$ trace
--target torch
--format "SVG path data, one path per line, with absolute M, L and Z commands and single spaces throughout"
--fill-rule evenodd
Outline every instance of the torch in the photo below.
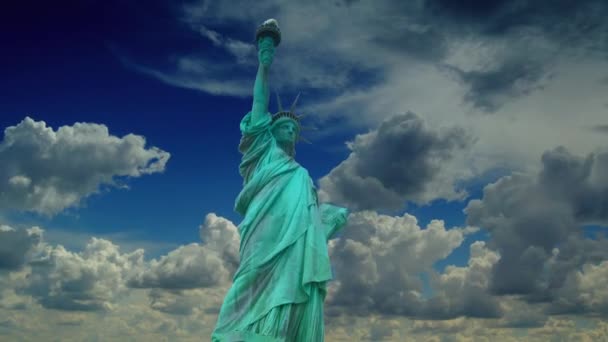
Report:
M 265 21 L 260 25 L 256 31 L 256 35 L 255 38 L 257 43 L 259 39 L 265 36 L 269 36 L 273 39 L 275 48 L 277 47 L 281 40 L 281 33 L 278 24 L 277 20 L 271 18 Z

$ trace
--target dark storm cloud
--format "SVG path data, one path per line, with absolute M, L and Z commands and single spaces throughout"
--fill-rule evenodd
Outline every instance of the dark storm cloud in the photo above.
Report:
M 496 67 L 484 70 L 463 71 L 455 67 L 451 68 L 469 88 L 464 99 L 479 109 L 489 113 L 495 112 L 506 102 L 515 98 L 527 95 L 542 86 L 540 81 L 550 73 L 552 60 L 565 54 L 577 50 L 608 55 L 608 23 L 604 20 L 608 15 L 608 4 L 604 1 L 503 1 L 485 1 L 477 0 L 463 1 L 427 0 L 425 4 L 422 17 L 438 26 L 442 26 L 441 33 L 453 39 L 472 37 L 488 41 L 509 40 L 512 50 L 499 52 L 492 57 Z
M 607 27 L 604 19 L 608 13 L 608 4 L 601 0 L 586 0 L 582 1 L 560 0 L 530 0 L 516 1 L 498 0 L 494 1 L 472 0 L 427 0 L 424 7 L 430 16 L 484 35 L 502 35 L 507 34 L 516 29 L 525 27 L 538 29 L 562 43 L 586 44 L 596 38 L 600 37 L 602 32 L 606 32 Z M 604 41 L 598 43 L 607 43 L 604 37 Z
M 209 70 L 227 70 L 255 64 L 255 56 L 248 40 L 249 32 L 259 24 L 260 19 L 270 15 L 279 19 L 286 39 L 280 50 L 282 55 L 275 67 L 283 77 L 280 86 L 285 88 L 304 87 L 321 89 L 328 94 L 354 89 L 366 83 L 369 88 L 377 83 L 370 80 L 382 79 L 396 66 L 413 61 L 439 65 L 449 64 L 468 89 L 464 98 L 482 112 L 493 113 L 510 100 L 527 95 L 541 87 L 544 76 L 551 75 L 551 65 L 558 57 L 580 51 L 597 53 L 608 50 L 608 24 L 603 20 L 608 14 L 608 7 L 604 1 L 488 1 L 474 0 L 466 1 L 424 0 L 419 2 L 390 0 L 369 2 L 355 1 L 340 1 L 311 5 L 301 4 L 279 5 L 276 0 L 259 1 L 254 8 L 244 1 L 195 3 L 186 5 L 181 19 L 196 31 L 209 33 L 215 29 L 219 30 L 228 23 L 239 30 L 223 38 L 219 31 L 212 35 L 205 34 L 216 46 L 237 57 L 237 64 L 230 58 L 210 60 L 208 56 L 216 50 L 188 54 L 187 60 L 200 67 L 188 68 L 178 65 L 175 73 L 160 73 L 154 67 L 149 73 L 171 84 L 199 89 L 207 92 L 241 96 L 247 95 L 247 82 L 233 72 L 210 73 Z M 470 59 L 472 65 L 459 65 L 449 58 L 467 42 L 473 42 L 468 53 L 477 54 L 481 48 L 485 50 L 480 60 Z M 369 80 L 358 82 L 356 75 L 364 72 L 378 73 Z M 222 42 L 240 42 L 241 48 L 234 50 Z M 204 70 L 205 74 L 193 72 L 193 70 Z M 201 22 L 210 26 L 201 28 Z M 233 11 L 238 7 L 244 11 Z
M 559 246 L 560 251 L 552 267 L 552 271 L 548 278 L 547 285 L 552 295 L 552 300 L 546 312 L 553 314 L 574 314 L 592 311 L 608 316 L 608 300 L 597 294 L 589 295 L 589 287 L 602 288 L 608 280 L 608 272 L 591 274 L 586 274 L 593 281 L 584 287 L 579 283 L 581 279 L 581 265 L 607 265 L 608 255 L 608 241 L 605 236 L 596 240 L 586 239 L 576 235 L 572 235 Z M 584 297 L 590 298 L 594 303 L 585 302 Z
M 437 27 L 427 27 L 415 29 L 388 21 L 383 23 L 378 23 L 378 27 L 374 29 L 376 35 L 371 39 L 373 44 L 394 52 L 429 61 L 435 61 L 443 59 L 448 52 L 447 39 L 444 33 Z M 405 22 L 401 19 L 401 23 Z
M 210 93 L 244 97 L 250 92 L 246 74 L 257 63 L 250 34 L 263 18 L 270 16 L 278 18 L 286 38 L 274 69 L 281 75 L 280 86 L 289 89 L 306 87 L 319 89 L 332 94 L 360 86 L 361 82 L 353 81 L 360 72 L 377 72 L 381 79 L 395 65 L 413 60 L 440 65 L 447 63 L 447 57 L 465 40 L 489 45 L 505 43 L 511 50 L 491 52 L 486 58 L 496 66 L 486 70 L 477 65 L 460 73 L 462 81 L 471 88 L 465 97 L 481 111 L 496 112 L 507 100 L 529 94 L 537 88 L 544 75 L 550 72 L 551 60 L 582 48 L 587 52 L 607 51 L 608 44 L 607 25 L 604 20 L 608 13 L 606 2 L 598 0 L 590 1 L 483 1 L 479 0 L 459 1 L 436 0 L 416 1 L 339 1 L 313 4 L 294 3 L 287 6 L 275 0 L 258 1 L 254 7 L 241 0 L 229 2 L 188 2 L 177 19 L 202 36 L 209 45 L 199 44 L 203 49 L 193 48 L 176 58 L 165 58 L 171 65 L 129 63 L 131 67 L 173 85 L 201 90 Z M 376 83 L 368 80 L 363 83 L 371 86 Z
M 608 134 L 608 124 L 606 125 L 598 125 L 591 127 L 592 130 L 596 132 L 607 134 Z
M 460 73 L 461 79 L 471 87 L 465 98 L 480 109 L 489 112 L 496 111 L 507 99 L 527 95 L 538 87 L 538 81 L 550 71 L 550 65 L 555 58 L 573 51 L 584 51 L 584 53 L 598 53 L 608 56 L 608 23 L 605 19 L 608 15 L 608 2 L 600 0 L 577 1 L 563 0 L 552 1 L 544 0 L 538 1 L 526 0 L 522 1 L 444 0 L 427 0 L 414 18 L 419 23 L 429 25 L 443 39 L 426 41 L 431 46 L 446 39 L 453 40 L 473 38 L 491 42 L 501 40 L 511 41 L 511 51 L 503 51 L 492 57 L 497 67 L 487 70 L 477 70 Z M 551 44 L 552 52 L 546 51 L 545 43 Z
M 596 264 L 608 259 L 606 240 L 591 241 L 582 237 L 581 227 L 590 223 L 608 225 L 608 153 L 593 153 L 583 158 L 570 154 L 563 146 L 542 154 L 542 169 L 536 177 L 519 174 L 504 177 L 485 187 L 482 200 L 472 200 L 465 210 L 468 224 L 479 226 L 491 232 L 490 248 L 497 250 L 502 256 L 492 271 L 490 290 L 495 294 L 521 294 L 530 301 L 558 301 L 565 296 L 581 289 L 573 286 L 565 290 L 565 280 L 586 263 Z M 589 306 L 581 306 L 587 311 L 598 310 Z
M 461 18 L 461 20 L 470 20 L 478 18 L 484 18 L 500 10 L 505 4 L 509 2 L 508 0 L 500 0 L 496 1 L 488 0 L 427 0 L 425 3 L 427 10 L 437 15 L 444 15 L 446 14 L 450 16 Z
M 458 68 L 450 66 L 444 66 L 444 70 L 448 70 L 454 72 L 460 81 L 468 85 L 469 89 L 465 95 L 464 100 L 471 103 L 477 108 L 489 113 L 494 112 L 507 102 L 512 99 L 530 94 L 533 91 L 542 87 L 538 82 L 545 74 L 545 69 L 543 65 L 537 61 L 525 60 L 516 61 L 511 60 L 493 70 L 487 71 L 463 71 Z
M 349 145 L 351 152 L 348 158 L 320 180 L 321 187 L 331 200 L 345 205 L 354 210 L 375 209 L 397 210 L 403 207 L 408 200 L 421 202 L 427 186 L 434 181 L 444 163 L 452 158 L 453 153 L 457 150 L 466 148 L 473 143 L 473 139 L 467 135 L 463 129 L 457 127 L 439 132 L 430 130 L 419 116 L 413 113 L 409 113 L 396 115 L 384 121 L 377 130 L 358 136 Z
M 542 157 L 543 168 L 539 176 L 539 182 L 550 196 L 560 197 L 566 199 L 572 207 L 574 217 L 579 224 L 608 224 L 608 152 L 600 153 L 593 153 L 584 158 L 571 155 L 565 148 L 561 147 L 545 153 Z

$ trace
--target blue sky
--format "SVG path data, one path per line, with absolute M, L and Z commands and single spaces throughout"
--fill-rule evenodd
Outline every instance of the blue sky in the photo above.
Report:
M 158 333 L 186 339 L 212 330 L 214 315 L 234 271 L 235 226 L 242 220 L 232 209 L 243 182 L 238 172 L 239 121 L 250 108 L 257 63 L 253 39 L 256 26 L 269 17 L 277 18 L 283 34 L 270 75 L 272 113 L 277 109 L 273 91 L 278 91 L 285 107 L 301 92 L 297 110 L 320 131 L 303 133 L 313 144 L 298 144 L 296 159 L 312 174 L 322 199 L 351 208 L 352 214 L 344 233 L 330 245 L 336 281 L 327 305 L 329 338 L 363 340 L 403 340 L 408 336 L 438 336 L 447 341 L 450 330 L 467 339 L 479 328 L 489 335 L 498 326 L 499 340 L 509 340 L 522 333 L 533 341 L 548 335 L 575 338 L 605 334 L 605 325 L 592 317 L 606 317 L 608 294 L 595 288 L 608 277 L 607 241 L 594 235 L 608 228 L 608 152 L 607 148 L 608 27 L 602 19 L 608 7 L 601 1 L 542 3 L 523 0 L 519 7 L 504 1 L 462 2 L 427 0 L 415 3 L 342 1 L 312 5 L 268 0 L 257 3 L 189 1 L 148 3 L 84 1 L 77 4 L 10 5 L 6 9 L 0 35 L 5 43 L 0 59 L 0 126 L 4 131 L 0 146 L 0 227 L 1 244 L 0 281 L 7 289 L 0 294 L 0 328 L 15 338 L 36 339 L 30 325 L 17 323 L 19 315 L 59 312 L 59 323 L 95 329 L 93 315 L 128 317 L 127 301 L 147 311 L 134 325 L 158 324 Z M 67 280 L 54 283 L 54 274 L 84 274 L 87 269 L 102 269 L 120 259 L 120 279 L 97 289 L 82 275 L 71 280 L 94 303 L 79 303 Z M 349 299 L 356 290 L 369 300 L 355 304 Z M 348 316 L 363 328 L 354 333 Z M 46 260 L 45 268 L 38 270 L 35 260 Z M 118 326 L 126 335 L 136 331 Z M 109 339 L 99 330 L 96 339 Z M 182 283 L 195 284 L 183 291 Z
M 98 28 L 95 23 L 82 24 L 87 18 L 79 18 L 81 11 L 65 12 L 60 8 L 48 8 L 61 15 L 41 22 L 36 26 L 17 31 L 16 50 L 3 61 L 12 66 L 3 88 L 3 127 L 15 125 L 28 115 L 38 121 L 44 121 L 53 128 L 78 122 L 92 122 L 106 125 L 112 135 L 119 136 L 132 133 L 144 136 L 150 144 L 171 152 L 171 165 L 164 174 L 145 179 L 128 180 L 132 191 L 113 191 L 90 199 L 100 206 L 99 210 L 78 210 L 81 220 L 92 214 L 90 223 L 98 222 L 99 226 L 114 226 L 116 221 L 95 213 L 112 208 L 128 206 L 129 210 L 139 211 L 141 217 L 150 211 L 170 211 L 175 213 L 169 222 L 189 218 L 189 231 L 196 225 L 204 212 L 213 211 L 236 218 L 232 210 L 233 202 L 241 187 L 238 166 L 240 158 L 237 148 L 240 135 L 237 124 L 251 106 L 251 99 L 209 95 L 203 92 L 173 87 L 126 67 L 117 51 L 151 60 L 159 57 L 151 50 L 163 48 L 162 54 L 175 53 L 180 47 L 203 52 L 210 48 L 208 41 L 193 36 L 191 30 L 170 22 L 151 32 L 151 27 L 156 27 L 159 14 L 167 20 L 171 18 L 168 8 L 160 7 L 154 15 L 145 16 L 139 21 L 131 22 L 132 6 L 117 7 L 108 10 L 107 20 L 112 22 Z M 302 163 L 311 164 L 309 171 L 318 178 L 342 157 L 337 154 L 333 159 L 326 154 L 318 156 L 319 147 L 300 148 Z M 171 225 L 160 216 L 138 219 L 140 230 L 151 225 L 159 228 Z M 183 242 L 193 239 L 182 233 L 164 237 Z M 165 35 L 177 39 L 164 44 L 159 43 Z M 149 199 L 170 196 L 175 200 L 168 202 Z M 221 51 L 214 51 L 219 58 L 226 59 L 231 57 Z M 135 31 L 140 31 L 144 41 L 129 36 L 136 36 Z
M 173 5 L 156 4 L 138 15 L 139 6 L 116 4 L 99 13 L 95 5 L 64 9 L 51 7 L 38 17 L 34 26 L 16 27 L 15 48 L 4 63 L 12 66 L 3 88 L 2 127 L 13 126 L 28 116 L 54 129 L 77 122 L 88 122 L 106 125 L 111 135 L 120 136 L 130 133 L 144 136 L 148 144 L 172 153 L 164 173 L 138 179 L 124 179 L 131 189 L 107 189 L 102 193 L 83 200 L 84 207 L 66 210 L 51 217 L 19 212 L 7 212 L 13 224 L 40 222 L 49 229 L 53 227 L 98 233 L 132 230 L 141 232 L 151 239 L 182 244 L 195 241 L 201 218 L 211 211 L 237 222 L 241 219 L 232 209 L 242 183 L 238 170 L 240 156 L 236 148 L 240 137 L 238 122 L 251 106 L 251 99 L 226 96 L 214 96 L 204 92 L 172 86 L 129 68 L 123 61 L 135 59 L 150 63 L 183 51 L 194 52 L 228 61 L 233 57 L 174 20 Z M 309 170 L 314 180 L 323 176 L 349 154 L 343 142 L 358 133 L 357 129 L 342 133 L 342 137 L 328 137 L 315 141 L 313 145 L 301 144 L 298 149 L 298 161 Z M 462 210 L 467 202 L 441 203 L 440 199 L 435 206 L 413 206 L 408 210 L 424 225 L 434 218 L 441 218 L 450 226 L 464 224 Z M 246 39 L 248 27 L 237 27 L 234 36 Z M 293 92 L 285 92 L 283 101 L 286 105 L 293 100 Z M 248 77 L 252 87 L 256 68 L 250 68 Z M 301 102 L 312 102 L 314 98 L 303 96 Z M 276 110 L 274 93 L 270 110 Z M 364 84 L 369 81 L 363 77 L 355 82 Z M 470 188 L 479 196 L 481 188 Z

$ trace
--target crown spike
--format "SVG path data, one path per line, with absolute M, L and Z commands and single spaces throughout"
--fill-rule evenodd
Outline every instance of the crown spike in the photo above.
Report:
M 276 97 L 279 110 L 279 112 L 282 112 L 283 110 L 281 102 L 280 97 L 277 91 L 275 89 L 275 93 Z
M 294 112 L 296 105 L 297 102 L 299 98 L 300 94 L 300 92 L 299 92 L 291 106 L 290 111 L 292 113 Z

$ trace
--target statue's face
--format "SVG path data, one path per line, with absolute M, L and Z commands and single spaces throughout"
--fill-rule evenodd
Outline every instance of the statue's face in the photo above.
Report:
M 274 127 L 272 131 L 275 138 L 279 143 L 295 143 L 298 128 L 296 123 L 290 120 L 285 120 L 287 121 L 280 122 Z
M 259 53 L 260 55 L 260 59 L 261 63 L 265 66 L 269 66 L 272 64 L 275 48 L 274 43 L 272 38 L 268 36 L 264 36 L 266 37 L 261 38 L 258 44 Z

